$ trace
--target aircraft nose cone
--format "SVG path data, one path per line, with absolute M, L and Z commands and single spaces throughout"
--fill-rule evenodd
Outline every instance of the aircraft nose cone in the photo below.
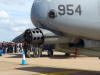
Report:
M 38 18 L 38 12 L 35 1 L 32 6 L 31 13 L 31 18 L 32 22 L 36 24 L 36 22 Z
M 31 19 L 33 23 L 34 24 L 35 24 L 41 20 L 44 20 L 42 19 L 46 18 L 47 14 L 46 16 L 46 9 L 47 9 L 45 5 L 45 0 L 34 0 L 34 1 L 31 11 Z

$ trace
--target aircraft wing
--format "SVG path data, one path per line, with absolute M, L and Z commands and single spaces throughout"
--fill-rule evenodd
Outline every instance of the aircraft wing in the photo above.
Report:
M 12 42 L 19 43 L 23 43 L 24 41 L 24 34 L 25 33 L 21 34 L 12 40 Z

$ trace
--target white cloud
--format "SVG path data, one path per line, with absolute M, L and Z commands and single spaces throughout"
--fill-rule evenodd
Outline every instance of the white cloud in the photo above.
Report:
M 10 19 L 2 19 L 1 18 L 0 23 L 5 24 L 9 24 L 10 23 Z
M 4 28 L 11 26 L 13 23 L 10 16 L 5 10 L 1 10 L 0 13 L 0 28 L 4 27 L 2 28 L 6 27 Z
M 16 26 L 11 29 L 15 32 L 21 32 L 25 30 L 27 28 L 24 26 Z
M 16 22 L 14 23 L 18 24 L 22 24 L 27 25 L 32 23 L 28 20 L 22 19 L 21 20 L 19 19 L 14 21 Z
M 0 8 L 3 8 L 7 10 L 10 9 L 8 10 L 12 10 L 16 12 L 16 11 L 23 12 L 29 12 L 30 9 L 31 11 L 31 7 L 34 0 L 0 0 Z
M 0 0 L 0 34 L 1 32 L 0 37 L 1 35 L 0 41 L 7 40 L 5 41 L 10 41 L 11 40 L 22 33 L 23 32 L 28 28 L 33 27 L 33 26 L 30 19 L 30 15 L 31 7 L 33 3 L 34 0 Z
M 3 10 L 1 10 L 0 13 L 0 18 L 9 18 L 9 16 L 7 12 Z

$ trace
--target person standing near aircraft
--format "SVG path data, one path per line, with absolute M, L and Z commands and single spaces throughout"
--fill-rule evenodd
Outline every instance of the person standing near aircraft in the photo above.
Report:
M 6 42 L 4 40 L 2 43 L 2 48 L 4 55 L 6 52 Z

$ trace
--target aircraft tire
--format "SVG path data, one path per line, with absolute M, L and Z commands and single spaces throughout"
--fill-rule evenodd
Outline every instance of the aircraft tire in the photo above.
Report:
M 65 56 L 70 57 L 70 53 L 65 53 Z
M 48 50 L 48 54 L 49 58 L 51 56 L 53 56 L 53 50 Z

